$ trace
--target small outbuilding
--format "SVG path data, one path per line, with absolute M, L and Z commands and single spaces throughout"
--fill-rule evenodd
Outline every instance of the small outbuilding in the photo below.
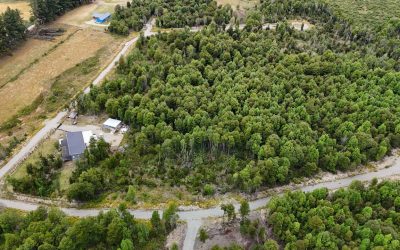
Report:
M 115 119 L 110 118 L 106 120 L 103 124 L 103 129 L 114 131 L 116 131 L 120 129 L 122 125 L 122 121 Z
M 111 16 L 111 13 L 107 12 L 105 13 L 94 13 L 93 16 L 94 21 L 99 24 L 102 24 L 108 21 Z

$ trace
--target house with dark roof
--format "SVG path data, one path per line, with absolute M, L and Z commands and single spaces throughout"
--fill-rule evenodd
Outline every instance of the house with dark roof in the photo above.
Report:
M 62 149 L 62 156 L 64 161 L 68 161 L 75 160 L 79 159 L 83 154 L 87 146 L 85 143 L 84 137 L 82 132 L 67 132 L 65 137 L 62 141 L 61 139 L 60 145 Z

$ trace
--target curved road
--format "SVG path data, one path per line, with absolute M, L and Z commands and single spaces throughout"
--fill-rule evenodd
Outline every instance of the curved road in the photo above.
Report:
M 188 226 L 187 232 L 185 237 L 183 250 L 192 250 L 197 236 L 197 233 L 202 224 L 203 219 L 214 217 L 221 217 L 223 213 L 219 206 L 207 209 L 199 209 L 188 211 L 178 211 L 180 219 L 186 221 Z M 311 191 L 320 188 L 325 187 L 332 190 L 348 186 L 353 180 L 368 181 L 377 178 L 383 178 L 395 175 L 400 174 L 400 157 L 398 157 L 390 167 L 380 169 L 376 172 L 371 172 L 341 179 L 312 185 L 311 184 L 298 189 L 304 191 Z M 66 114 L 66 112 L 60 112 L 55 118 L 47 122 L 43 128 L 34 136 L 30 140 L 4 167 L 0 169 L 0 180 L 12 169 L 32 152 L 38 143 L 46 137 L 51 131 L 59 126 L 62 119 Z M 92 85 L 97 85 L 103 81 L 106 76 L 113 68 L 122 56 L 126 54 L 128 50 L 138 39 L 138 36 L 125 44 L 123 48 L 114 59 L 100 74 L 93 82 Z M 28 211 L 36 210 L 39 205 L 34 203 L 5 199 L 0 199 L 0 206 L 10 208 Z M 101 211 L 106 211 L 109 209 L 88 209 L 66 208 L 59 208 L 68 215 L 80 217 L 95 216 Z M 135 217 L 141 219 L 150 219 L 151 215 L 154 210 L 129 210 Z M 268 197 L 249 202 L 251 210 L 255 210 L 265 206 L 271 197 Z M 151 30 L 153 24 L 147 23 L 144 35 L 147 37 L 155 34 Z M 85 89 L 84 93 L 89 93 L 90 87 Z M 237 210 L 240 204 L 235 204 Z M 191 31 L 197 31 L 195 28 Z
M 369 181 L 375 178 L 386 178 L 395 175 L 400 174 L 400 158 L 396 158 L 393 164 L 387 168 L 383 168 L 375 172 L 371 172 L 344 178 L 337 180 L 305 186 L 298 189 L 307 192 L 324 187 L 333 190 L 343 187 L 349 186 L 353 180 L 365 181 Z M 180 219 L 186 221 L 188 225 L 187 233 L 184 242 L 183 250 L 189 250 L 193 249 L 198 230 L 200 228 L 203 219 L 214 217 L 221 217 L 223 214 L 222 210 L 218 207 L 214 207 L 207 209 L 199 209 L 188 211 L 179 211 L 178 214 Z M 29 211 L 35 210 L 40 205 L 27 202 L 4 199 L 0 199 L 0 206 L 22 210 Z M 96 216 L 101 211 L 106 211 L 109 209 L 88 209 L 66 208 L 59 208 L 68 215 L 79 217 Z M 151 215 L 154 210 L 130 210 L 131 214 L 136 218 L 143 219 L 150 219 Z M 251 210 L 255 210 L 264 207 L 271 197 L 268 197 L 249 202 Z M 236 209 L 239 209 L 239 204 L 235 204 Z

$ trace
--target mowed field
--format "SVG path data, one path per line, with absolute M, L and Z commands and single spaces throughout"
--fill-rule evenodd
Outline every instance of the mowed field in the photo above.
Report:
M 327 0 L 328 3 L 332 5 L 335 9 L 340 11 L 346 18 L 353 21 L 357 25 L 365 27 L 375 27 L 380 24 L 392 18 L 400 18 L 400 1 L 398 0 L 337 0 Z
M 30 105 L 40 94 L 44 94 L 50 87 L 51 80 L 70 68 L 90 57 L 96 54 L 98 50 L 113 42 L 113 37 L 105 33 L 89 29 L 85 30 L 79 29 L 75 27 L 69 27 L 66 35 L 60 39 L 64 39 L 62 43 L 51 42 L 50 48 L 46 45 L 50 42 L 40 41 L 31 41 L 26 43 L 16 52 L 14 56 L 0 60 L 0 75 L 8 75 L 5 81 L 9 80 L 11 75 L 8 71 L 14 71 L 13 75 L 18 74 L 17 69 L 8 69 L 13 66 L 20 69 L 30 62 L 35 62 L 32 66 L 19 75 L 16 80 L 7 83 L 2 82 L 0 90 L 0 123 L 4 122 L 26 106 Z M 39 47 L 41 51 L 35 46 L 38 42 L 43 44 Z M 48 49 L 52 51 L 42 53 L 42 49 Z
M 4 12 L 9 6 L 12 9 L 16 9 L 20 10 L 21 13 L 24 20 L 29 20 L 29 19 L 31 15 L 31 8 L 28 1 L 22 1 L 4 0 L 0 0 L 0 13 Z

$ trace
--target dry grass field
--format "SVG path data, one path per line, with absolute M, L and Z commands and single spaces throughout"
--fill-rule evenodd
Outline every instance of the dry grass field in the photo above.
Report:
M 231 5 L 233 9 L 235 9 L 239 6 L 240 9 L 243 10 L 248 10 L 248 9 L 253 7 L 258 4 L 259 4 L 260 1 L 258 0 L 217 0 L 217 3 L 220 5 L 225 5 L 227 4 Z
M 51 51 L 43 56 L 33 65 L 19 76 L 15 81 L 9 82 L 1 87 L 0 92 L 0 124 L 15 114 L 21 109 L 28 105 L 42 93 L 45 93 L 50 87 L 51 80 L 59 75 L 63 72 L 88 58 L 94 55 L 101 48 L 108 45 L 114 41 L 113 37 L 107 34 L 89 29 L 85 30 L 78 30 L 74 27 L 69 29 L 72 30 L 71 36 L 67 38 L 64 42 L 59 44 L 55 49 L 50 49 Z M 31 49 L 31 44 L 27 43 L 21 49 L 22 51 Z M 25 54 L 25 58 L 29 57 L 29 54 L 21 52 L 21 54 Z M 18 57 L 11 57 L 10 60 L 14 60 Z M 10 61 L 4 64 L 9 65 Z
M 29 20 L 29 19 L 31 15 L 31 8 L 28 1 L 22 1 L 4 0 L 0 0 L 0 13 L 3 12 L 9 7 L 12 9 L 19 9 L 21 13 L 24 20 Z

